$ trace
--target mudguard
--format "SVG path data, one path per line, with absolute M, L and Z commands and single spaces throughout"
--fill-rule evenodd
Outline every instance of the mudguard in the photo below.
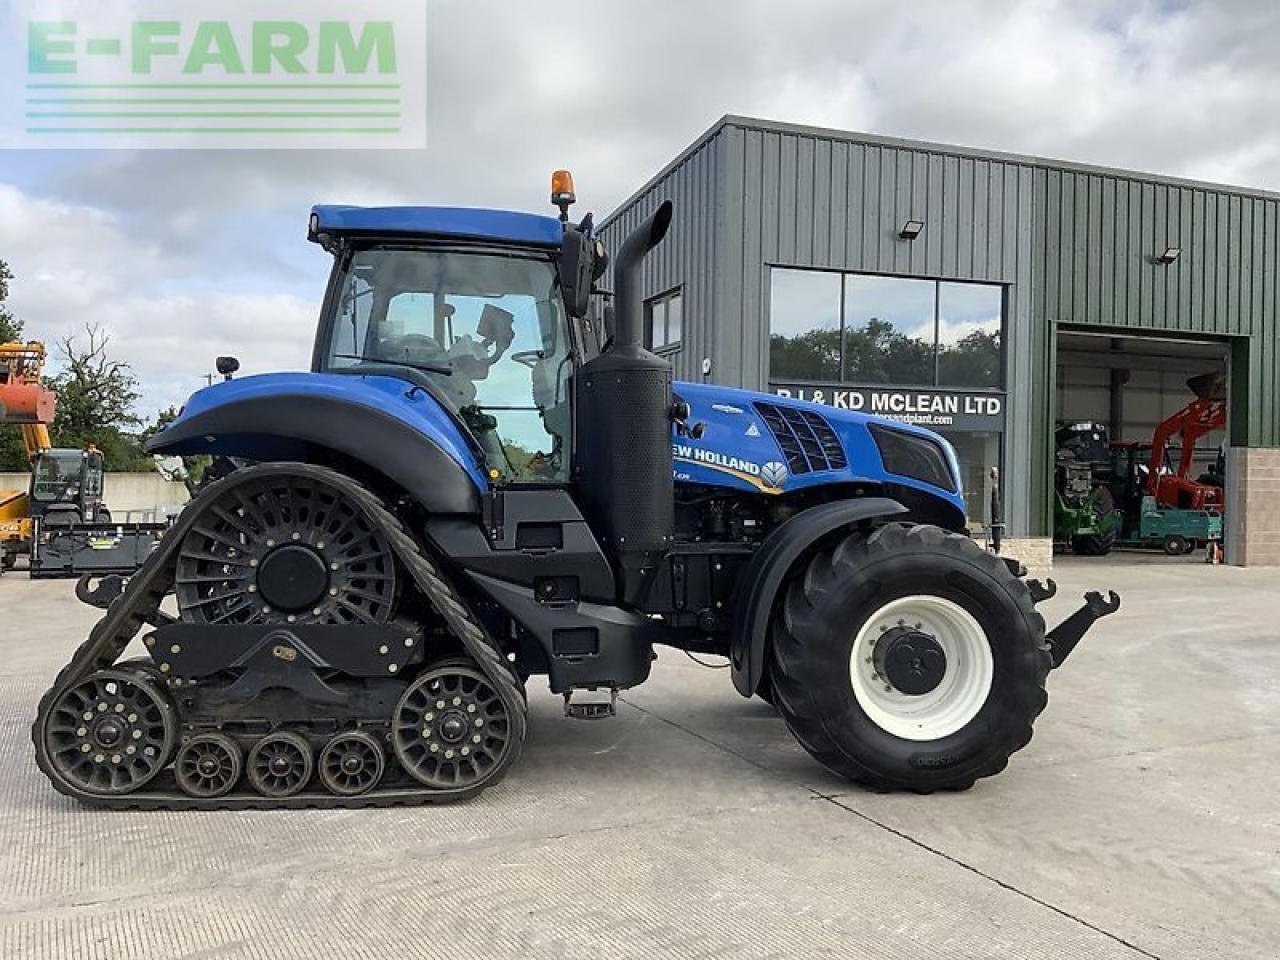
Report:
M 192 396 L 179 418 L 146 444 L 146 452 L 185 455 L 213 454 L 265 462 L 288 460 L 323 462 L 335 456 L 357 462 L 389 478 L 434 513 L 479 513 L 480 495 L 489 486 L 465 437 L 438 400 L 421 385 L 386 376 L 342 376 L 334 374 L 286 373 L 242 378 L 205 389 Z
M 834 502 L 813 507 L 799 514 L 777 528 L 767 537 L 742 574 L 734 601 L 733 629 L 730 652 L 734 687 L 744 696 L 749 697 L 756 691 L 763 673 L 768 629 L 776 597 L 787 575 L 801 555 L 817 541 L 840 528 L 861 522 L 908 513 L 907 508 L 897 501 L 886 498 L 869 497 Z

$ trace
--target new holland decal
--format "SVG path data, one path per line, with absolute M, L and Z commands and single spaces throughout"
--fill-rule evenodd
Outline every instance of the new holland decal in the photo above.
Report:
M 787 466 L 780 462 L 772 461 L 761 464 L 731 456 L 716 451 L 683 444 L 672 444 L 673 459 L 678 463 L 697 464 L 744 480 L 765 493 L 775 494 L 780 493 L 788 477 Z

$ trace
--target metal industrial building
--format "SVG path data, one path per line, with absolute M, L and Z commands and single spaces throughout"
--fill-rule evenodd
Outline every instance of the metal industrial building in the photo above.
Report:
M 984 521 L 988 468 L 999 465 L 1010 535 L 1028 551 L 1045 548 L 1052 531 L 1053 430 L 1058 419 L 1096 418 L 1110 423 L 1114 438 L 1149 438 L 1151 425 L 1188 400 L 1186 377 L 1216 370 L 1228 377 L 1229 429 L 1196 455 L 1216 458 L 1219 438 L 1226 449 L 1227 560 L 1250 564 L 1280 563 L 1280 367 L 1277 360 L 1280 195 L 1025 156 L 725 116 L 602 222 L 602 234 L 612 247 L 664 198 L 677 204 L 673 231 L 644 267 L 651 347 L 670 356 L 678 377 L 768 390 L 913 419 L 946 433 L 960 452 L 974 524 Z

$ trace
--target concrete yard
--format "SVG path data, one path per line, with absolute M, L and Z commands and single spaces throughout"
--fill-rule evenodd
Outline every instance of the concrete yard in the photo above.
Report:
M 0 958 L 494 958 L 813 957 L 1275 958 L 1280 952 L 1280 570 L 1064 561 L 1056 572 L 1061 594 L 1041 609 L 1056 623 L 1087 587 L 1115 586 L 1125 608 L 1098 627 L 1050 682 L 1050 703 L 1033 740 L 1004 773 L 961 795 L 874 795 L 827 775 L 796 746 L 770 707 L 735 695 L 726 675 L 663 649 L 651 683 L 627 694 L 615 721 L 567 721 L 545 687 L 531 690 L 531 731 L 522 762 L 504 782 L 470 805 L 383 811 L 174 814 L 94 812 L 56 795 L 34 766 L 28 730 L 37 698 L 96 618 L 73 599 L 70 582 L 32 582 L 20 573 L 0 577 L 0 718 Z

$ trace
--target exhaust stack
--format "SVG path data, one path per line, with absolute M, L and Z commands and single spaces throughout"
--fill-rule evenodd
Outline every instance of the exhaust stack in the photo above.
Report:
M 672 542 L 674 523 L 674 488 L 671 444 L 672 366 L 643 347 L 643 316 L 642 264 L 647 254 L 664 238 L 672 220 L 672 204 L 667 200 L 624 240 L 615 258 L 614 285 L 615 330 L 610 348 L 578 369 L 576 376 L 576 479 L 585 516 L 613 558 L 618 575 L 620 597 L 625 603 L 642 595 L 661 558 Z

